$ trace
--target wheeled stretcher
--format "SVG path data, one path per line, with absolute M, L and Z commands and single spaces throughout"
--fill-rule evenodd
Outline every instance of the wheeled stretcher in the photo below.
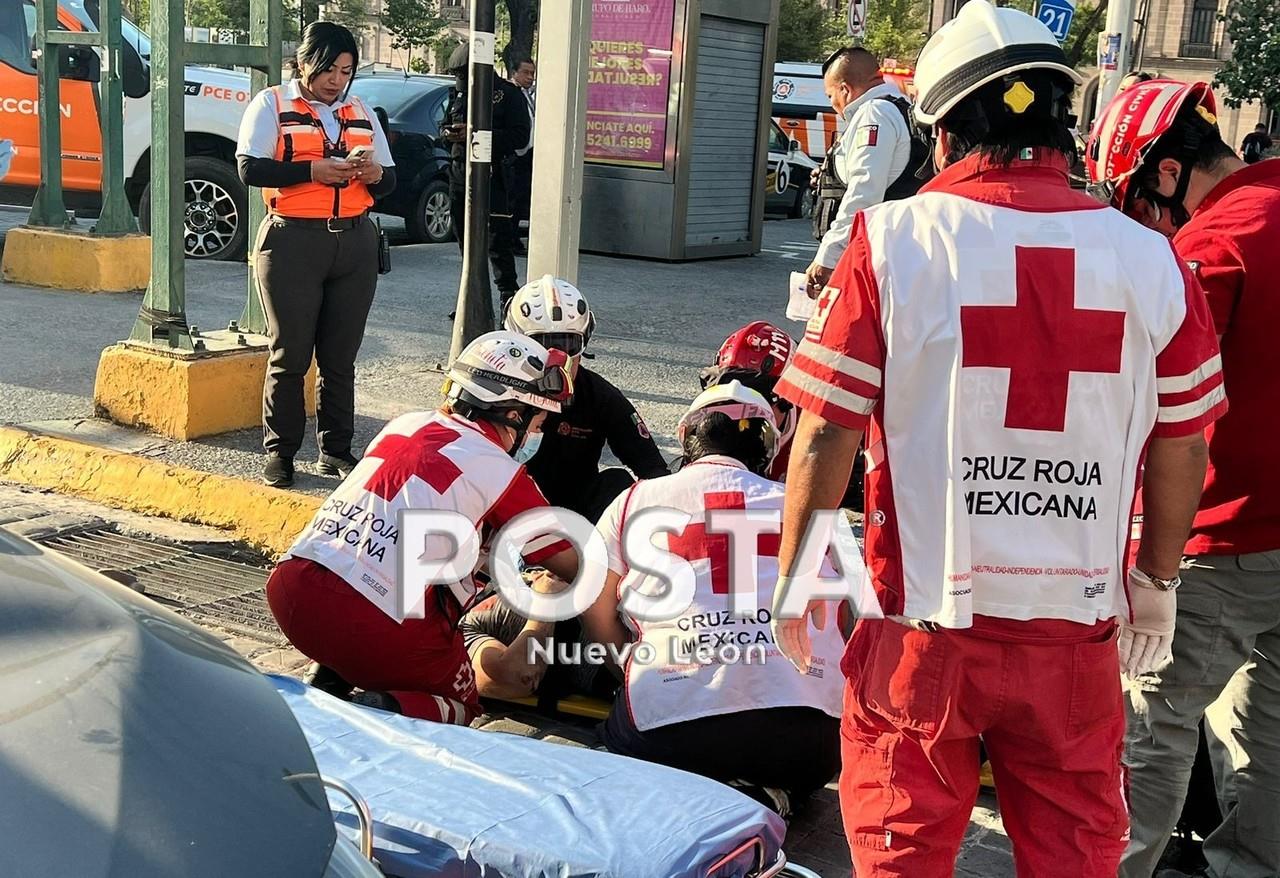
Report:
M 385 874 L 394 878 L 762 878 L 787 875 L 816 878 L 811 871 L 787 863 L 782 847 L 786 826 L 776 814 L 733 789 L 692 774 L 599 751 L 574 748 L 511 735 L 426 722 L 356 706 L 327 695 L 291 678 L 270 678 L 294 713 L 313 751 L 321 775 L 354 792 L 364 803 L 331 799 L 338 826 L 358 831 L 363 803 L 371 816 L 373 855 Z

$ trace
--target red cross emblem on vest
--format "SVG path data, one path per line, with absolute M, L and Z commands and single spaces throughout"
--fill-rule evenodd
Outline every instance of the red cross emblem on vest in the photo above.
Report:
M 819 340 L 833 306 L 842 289 L 830 286 L 825 286 L 815 303 L 814 311 L 806 325 L 805 338 L 815 342 Z
M 1119 374 L 1121 367 L 1126 312 L 1075 307 L 1075 251 L 1068 248 L 1016 247 L 1016 303 L 1011 306 L 961 306 L 962 366 L 1007 369 L 1009 376 L 1005 428 L 1064 432 L 1071 373 Z
M 365 484 L 365 489 L 388 501 L 395 497 L 411 477 L 415 475 L 429 485 L 439 494 L 444 494 L 462 473 L 456 464 L 441 453 L 441 449 L 460 438 L 459 432 L 435 422 L 426 425 L 410 436 L 387 435 L 367 452 L 367 457 L 382 458 L 382 463 Z
M 712 593 L 717 594 L 729 594 L 730 548 L 728 535 L 723 533 L 708 533 L 705 522 L 690 522 L 678 536 L 673 534 L 668 536 L 668 551 L 691 562 L 704 559 L 710 561 Z M 704 508 L 708 511 L 716 509 L 735 510 L 746 510 L 745 497 L 742 492 L 712 492 L 704 496 Z M 780 534 L 759 534 L 757 544 L 757 557 L 777 557 L 780 550 Z

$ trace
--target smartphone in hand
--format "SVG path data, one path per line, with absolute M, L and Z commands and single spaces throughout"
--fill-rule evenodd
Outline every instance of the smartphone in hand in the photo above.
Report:
M 360 166 L 367 164 L 373 160 L 373 147 L 361 144 L 355 147 L 349 151 L 346 161 L 350 164 Z

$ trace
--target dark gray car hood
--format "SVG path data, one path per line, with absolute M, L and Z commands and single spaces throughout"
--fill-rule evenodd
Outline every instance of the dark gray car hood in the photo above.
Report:
M 231 649 L 172 612 L 79 565 L 0 531 L 0 839 L 0 876 L 87 878 L 320 876 L 336 837 L 310 749 L 290 712 L 268 682 Z M 312 775 L 312 780 L 285 780 L 292 775 Z

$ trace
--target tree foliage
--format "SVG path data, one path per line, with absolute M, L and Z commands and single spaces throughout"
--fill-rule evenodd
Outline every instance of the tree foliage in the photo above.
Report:
M 777 61 L 822 61 L 834 50 L 851 42 L 846 29 L 848 0 L 833 3 L 826 0 L 781 0 L 778 32 Z M 905 63 L 913 63 L 925 39 L 925 0 L 871 0 L 865 34 L 860 43 L 879 58 L 893 58 Z
M 879 59 L 892 58 L 901 63 L 913 65 L 927 38 L 926 8 L 922 0 L 871 0 L 868 5 L 866 29 L 862 44 Z
M 779 62 L 809 62 L 822 60 L 825 56 L 827 44 L 844 34 L 840 17 L 832 13 L 823 0 L 781 0 L 780 6 L 776 57 Z
M 1243 103 L 1259 100 L 1271 107 L 1280 106 L 1280 17 L 1277 13 L 1275 0 L 1235 0 L 1228 8 L 1227 14 L 1220 18 L 1226 22 L 1226 31 L 1231 43 L 1231 56 L 1219 71 L 1214 81 L 1214 86 L 1223 88 L 1227 93 L 1225 101 L 1230 107 L 1239 108 Z
M 404 50 L 411 56 L 415 49 L 432 50 L 448 37 L 448 23 L 439 16 L 435 0 L 386 0 L 381 20 L 383 25 L 393 36 L 393 47 Z

